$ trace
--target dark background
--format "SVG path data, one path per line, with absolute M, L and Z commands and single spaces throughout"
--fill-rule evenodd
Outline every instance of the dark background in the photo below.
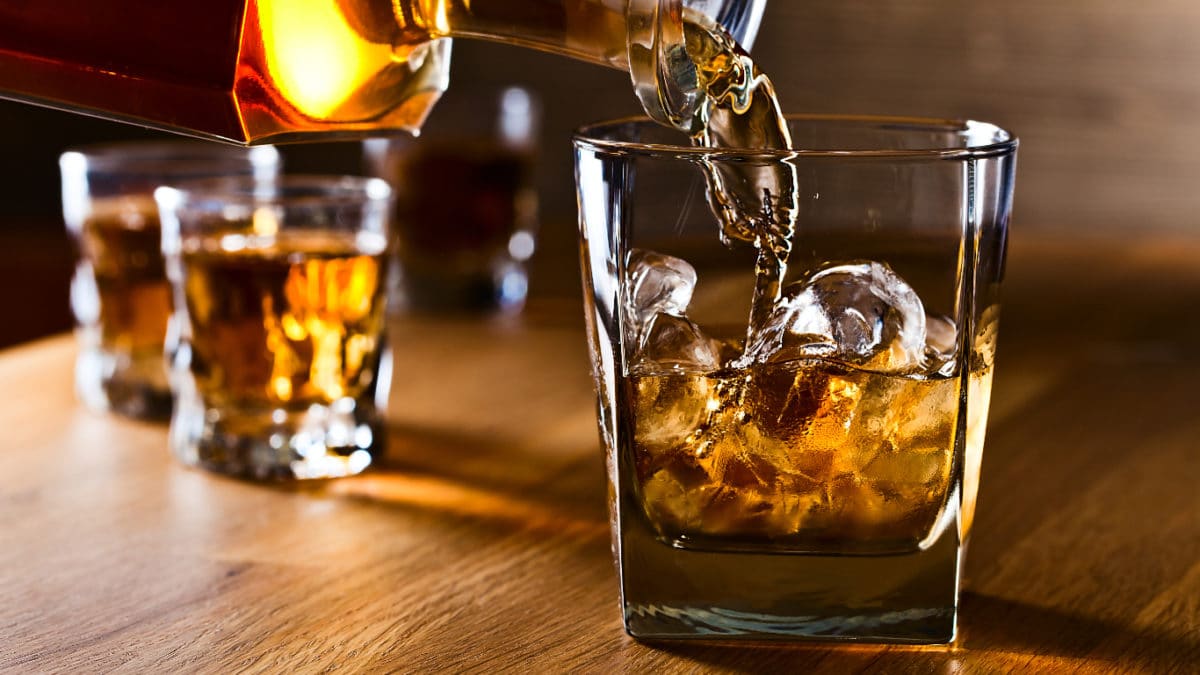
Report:
M 787 111 L 867 113 L 984 119 L 1011 129 L 1021 137 L 1014 238 L 1038 232 L 1065 237 L 1200 237 L 1196 216 L 1200 200 L 1200 4 L 1192 0 L 1084 0 L 976 2 L 957 0 L 772 0 L 753 53 L 775 82 Z M 105 140 L 159 136 L 138 128 L 0 101 L 0 311 L 0 347 L 68 328 L 67 289 L 72 255 L 59 215 L 57 156 L 66 147 Z M 545 113 L 539 179 L 543 223 L 532 283 L 535 296 L 578 299 L 570 130 L 581 123 L 638 112 L 626 74 L 506 46 L 462 41 L 455 45 L 453 86 L 520 83 L 540 93 Z M 289 146 L 285 151 L 288 172 L 357 172 L 361 166 L 357 144 Z M 1076 277 L 1063 283 L 1088 283 Z

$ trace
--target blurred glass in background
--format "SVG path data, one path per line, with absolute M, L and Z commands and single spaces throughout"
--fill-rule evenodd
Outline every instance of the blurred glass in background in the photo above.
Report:
M 172 363 L 172 383 L 177 399 L 171 420 L 170 447 L 183 463 L 238 477 L 281 480 L 341 477 L 363 471 L 383 451 L 383 419 L 391 383 L 391 354 L 385 330 L 389 187 L 382 180 L 335 176 L 287 176 L 268 184 L 246 178 L 194 181 L 156 191 L 163 222 L 163 250 L 176 301 L 172 324 L 180 327 L 180 343 Z
M 392 300 L 396 308 L 426 312 L 513 312 L 522 309 L 528 293 L 528 262 L 537 246 L 538 202 L 534 183 L 541 104 L 531 91 L 517 86 L 495 87 L 480 86 L 450 89 L 419 137 L 368 139 L 364 145 L 369 174 L 386 179 L 395 190 L 395 273 Z
M 171 411 L 172 401 L 164 358 L 172 302 L 161 250 L 161 225 L 152 192 L 158 187 L 192 179 L 226 176 L 244 176 L 270 181 L 279 170 L 279 154 L 270 145 L 249 149 L 190 141 L 113 143 L 70 150 L 61 156 L 63 216 L 78 250 L 78 260 L 71 286 L 70 297 L 80 349 L 76 367 L 76 389 L 81 400 L 94 409 L 112 411 L 135 418 L 164 419 Z

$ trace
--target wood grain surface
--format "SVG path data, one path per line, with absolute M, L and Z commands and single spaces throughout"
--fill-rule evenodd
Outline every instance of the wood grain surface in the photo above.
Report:
M 165 428 L 88 413 L 74 402 L 70 384 L 74 344 L 67 335 L 0 353 L 0 672 L 316 672 L 329 670 L 423 672 L 1196 672 L 1200 659 L 1200 425 L 1195 393 L 1200 367 L 1200 245 L 1193 241 L 1109 242 L 1017 240 L 1011 254 L 1004 324 L 979 508 L 966 574 L 961 637 L 954 647 L 642 645 L 622 633 L 610 553 L 602 467 L 579 303 L 536 306 L 516 322 L 409 319 L 396 324 L 397 373 L 386 467 L 361 477 L 299 488 L 268 487 L 219 478 L 175 465 L 165 449 Z

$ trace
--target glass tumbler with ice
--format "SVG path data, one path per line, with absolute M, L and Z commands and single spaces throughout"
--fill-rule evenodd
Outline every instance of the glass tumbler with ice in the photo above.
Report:
M 972 522 L 994 355 L 996 318 L 1016 144 L 1004 130 L 982 123 L 806 117 L 790 121 L 796 151 L 712 152 L 680 145 L 668 132 L 634 121 L 587 127 L 575 139 L 588 316 L 603 438 L 608 455 L 625 628 L 638 638 L 818 639 L 929 643 L 952 641 L 957 621 L 959 565 Z M 796 177 L 795 203 L 750 215 L 765 234 L 751 242 L 724 235 L 743 230 L 718 225 L 704 186 L 714 173 L 730 181 L 772 172 Z

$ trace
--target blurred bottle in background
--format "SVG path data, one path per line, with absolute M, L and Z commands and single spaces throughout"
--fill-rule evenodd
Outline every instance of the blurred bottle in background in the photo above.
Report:
M 535 251 L 538 207 L 534 178 L 538 149 L 540 102 L 530 91 L 520 87 L 480 87 L 450 90 L 418 138 L 381 138 L 364 141 L 368 173 L 388 180 L 395 192 L 395 271 L 393 300 L 397 308 L 427 312 L 512 312 L 523 307 L 528 287 L 527 262 Z

